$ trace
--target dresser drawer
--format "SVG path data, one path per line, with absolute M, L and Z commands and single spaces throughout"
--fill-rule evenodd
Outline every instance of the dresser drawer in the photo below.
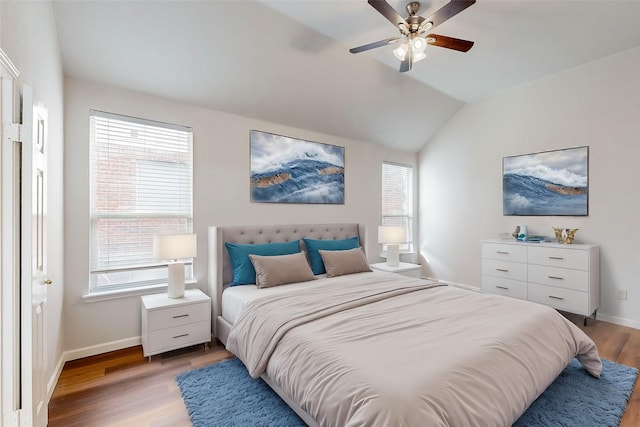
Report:
M 527 279 L 527 264 L 499 260 L 487 259 L 483 259 L 482 264 L 482 271 L 483 275 L 486 275 L 508 279 L 526 281 Z
M 589 288 L 589 279 L 587 271 L 567 269 L 536 265 L 528 265 L 528 282 L 563 288 L 576 290 L 584 292 L 588 292 Z
M 529 264 L 533 264 L 557 267 L 581 270 L 587 271 L 589 268 L 589 254 L 587 250 L 572 249 L 545 247 L 529 247 L 528 258 Z
M 591 314 L 589 308 L 588 293 L 579 291 L 543 285 L 528 283 L 528 300 L 550 306 L 557 309 L 579 314 L 587 315 Z
M 197 303 L 189 304 L 184 304 L 178 306 L 148 311 L 148 330 L 153 331 L 170 328 L 182 325 L 204 321 L 208 321 L 210 313 L 210 305 L 209 300 Z
M 159 353 L 191 345 L 207 342 L 211 340 L 210 322 L 208 320 L 200 322 L 188 324 L 162 330 L 153 331 L 148 334 L 147 344 L 144 349 L 145 356 L 153 355 Z
M 503 260 L 516 262 L 527 263 L 527 247 L 514 244 L 486 243 L 483 243 L 482 250 L 482 258 L 489 259 Z
M 527 298 L 527 283 L 525 282 L 498 277 L 483 275 L 482 280 L 482 290 L 487 293 L 497 294 L 516 298 L 526 300 Z

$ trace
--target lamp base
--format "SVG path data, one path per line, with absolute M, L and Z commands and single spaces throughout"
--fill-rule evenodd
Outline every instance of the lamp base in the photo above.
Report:
M 185 268 L 183 262 L 172 262 L 168 264 L 168 298 L 183 298 L 185 289 L 184 274 Z
M 387 265 L 393 267 L 397 267 L 399 264 L 399 245 L 395 244 L 388 244 L 387 247 L 387 256 L 386 261 Z

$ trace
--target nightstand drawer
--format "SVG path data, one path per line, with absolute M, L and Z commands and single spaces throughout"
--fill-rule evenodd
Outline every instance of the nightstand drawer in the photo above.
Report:
M 567 289 L 529 283 L 528 288 L 528 297 L 529 301 L 536 302 L 553 307 L 557 309 L 579 314 L 587 315 L 591 314 L 589 308 L 588 293 Z
M 527 263 L 527 246 L 519 246 L 515 244 L 485 243 L 482 246 L 482 258 Z
M 497 277 L 515 280 L 526 281 L 527 279 L 527 264 L 499 260 L 487 259 L 483 259 L 482 264 L 482 274 Z
M 529 247 L 529 264 L 533 264 L 581 270 L 587 271 L 589 268 L 589 256 L 588 251 L 584 250 L 546 247 Z
M 483 292 L 508 296 L 520 299 L 527 300 L 527 284 L 526 282 L 491 276 L 483 275 L 482 280 L 482 288 Z
M 148 311 L 149 316 L 148 325 L 149 331 L 154 331 L 162 329 L 177 327 L 177 326 L 209 320 L 210 306 L 209 301 L 191 304 L 185 304 L 173 307 Z
M 151 355 L 191 345 L 207 342 L 211 340 L 210 321 L 206 320 L 201 322 L 188 324 L 167 329 L 154 331 L 149 333 L 147 344 L 144 349 L 146 355 Z
M 528 265 L 528 282 L 534 283 L 586 292 L 588 292 L 589 280 L 587 271 L 560 268 L 537 265 Z

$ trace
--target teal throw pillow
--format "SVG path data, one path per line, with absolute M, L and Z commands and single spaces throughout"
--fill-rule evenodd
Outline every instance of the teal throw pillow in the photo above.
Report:
M 256 273 L 248 254 L 266 256 L 287 255 L 301 252 L 299 239 L 294 241 L 260 244 L 245 244 L 225 242 L 225 245 L 229 254 L 231 264 L 233 272 L 233 280 L 230 286 L 252 284 L 256 284 Z

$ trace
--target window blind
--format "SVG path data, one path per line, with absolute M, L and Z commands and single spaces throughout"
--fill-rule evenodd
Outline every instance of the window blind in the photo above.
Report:
M 192 229 L 192 132 L 191 128 L 93 110 L 90 115 L 91 143 L 91 246 L 90 263 L 92 290 L 101 290 L 105 288 L 134 286 L 166 280 L 166 267 L 163 272 L 153 270 L 167 263 L 153 258 L 152 251 L 153 234 L 173 234 L 190 233 Z
M 412 166 L 383 162 L 382 167 L 382 225 L 389 225 L 404 226 L 407 231 L 407 244 L 401 246 L 401 250 L 410 251 L 412 247 L 413 225 L 412 214 L 413 210 L 412 173 Z

